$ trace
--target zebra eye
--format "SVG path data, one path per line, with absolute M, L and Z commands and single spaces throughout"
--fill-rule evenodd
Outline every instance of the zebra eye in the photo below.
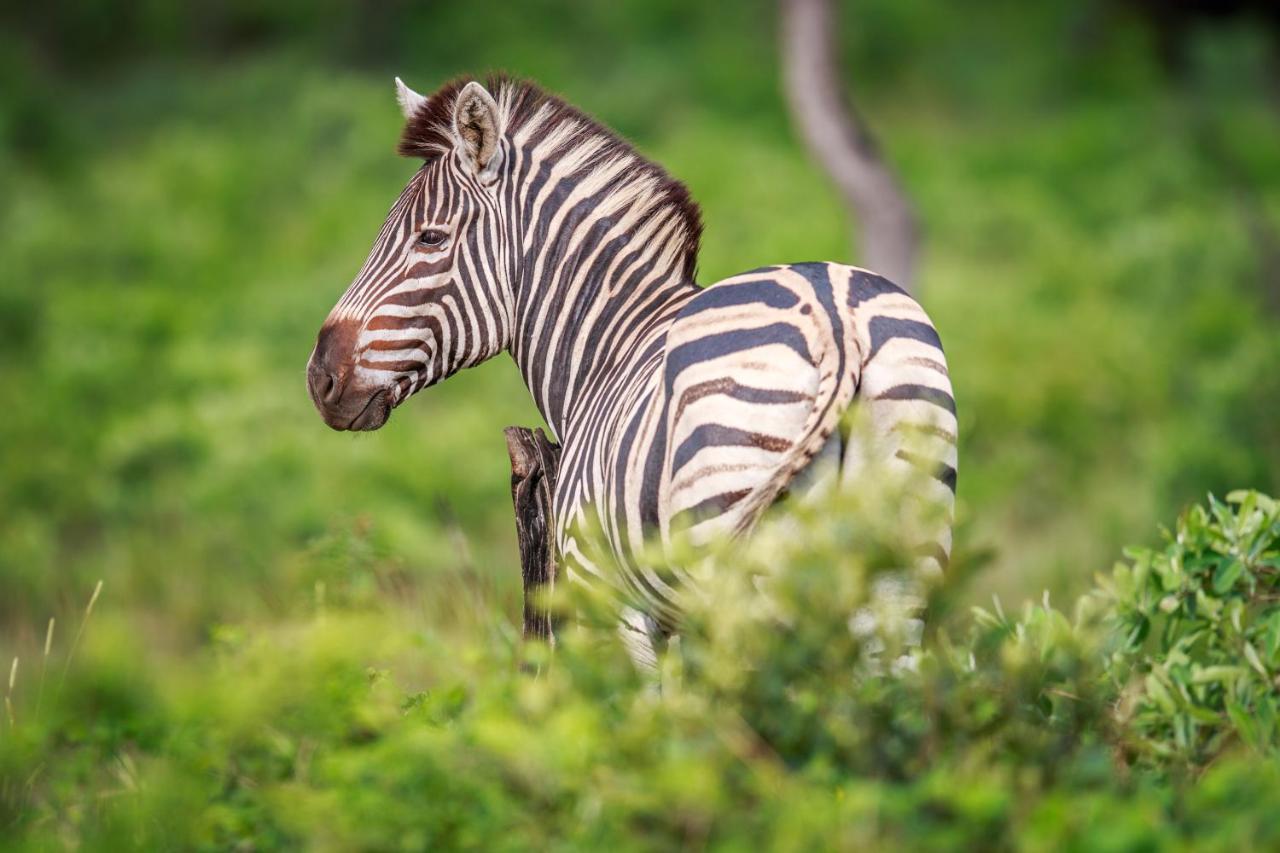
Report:
M 427 229 L 422 232 L 416 241 L 418 245 L 426 247 L 437 247 L 443 244 L 447 240 L 448 236 L 446 232 L 436 229 Z

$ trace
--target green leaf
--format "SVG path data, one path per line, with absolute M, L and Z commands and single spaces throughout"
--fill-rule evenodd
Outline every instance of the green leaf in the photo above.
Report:
M 1244 571 L 1245 567 L 1239 560 L 1230 559 L 1220 562 L 1213 575 L 1213 588 L 1216 593 L 1223 594 L 1231 590 Z
M 1148 635 L 1150 630 L 1151 624 L 1149 619 L 1144 616 L 1140 616 L 1137 620 L 1126 639 L 1128 645 L 1132 648 L 1136 648 L 1140 647 Z
M 1264 637 L 1268 660 L 1274 660 L 1280 650 L 1280 607 L 1271 611 L 1267 618 Z
M 1163 713 L 1171 715 L 1175 713 L 1177 709 L 1173 696 L 1154 673 L 1150 673 L 1145 680 L 1145 686 L 1147 694 Z
M 1207 725 L 1217 725 L 1222 722 L 1220 715 L 1202 705 L 1189 705 L 1185 708 L 1186 712 L 1195 720 L 1200 723 Z
M 1196 612 L 1203 612 L 1206 617 L 1212 620 L 1219 617 L 1223 608 L 1223 600 L 1209 595 L 1202 589 L 1197 589 L 1194 597 L 1195 607 L 1192 615 Z
M 1213 665 L 1215 666 L 1197 667 L 1193 672 L 1191 680 L 1195 684 L 1212 683 L 1225 683 L 1244 676 L 1248 671 L 1245 667 L 1225 665 Z
M 1265 678 L 1269 677 L 1268 673 L 1252 643 L 1246 641 L 1244 645 L 1244 654 L 1249 663 Z
M 1258 730 L 1254 721 L 1247 713 L 1244 708 L 1234 701 L 1227 701 L 1226 706 L 1226 711 L 1235 728 L 1245 743 L 1256 748 L 1258 744 Z

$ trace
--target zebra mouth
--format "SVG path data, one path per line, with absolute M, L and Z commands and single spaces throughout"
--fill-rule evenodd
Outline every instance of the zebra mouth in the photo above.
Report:
M 385 390 L 380 390 L 372 394 L 362 410 L 352 419 L 345 429 L 353 431 L 371 431 L 376 430 L 383 426 L 389 418 L 392 407 Z

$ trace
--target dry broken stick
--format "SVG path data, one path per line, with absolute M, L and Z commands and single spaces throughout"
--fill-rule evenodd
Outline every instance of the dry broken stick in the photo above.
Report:
M 551 593 L 556 577 L 556 563 L 552 501 L 560 451 L 559 446 L 551 442 L 541 429 L 533 430 L 522 427 L 509 427 L 504 430 L 511 466 L 511 489 L 520 549 L 524 597 L 523 634 L 526 639 L 537 637 L 554 643 L 552 618 L 543 593 Z

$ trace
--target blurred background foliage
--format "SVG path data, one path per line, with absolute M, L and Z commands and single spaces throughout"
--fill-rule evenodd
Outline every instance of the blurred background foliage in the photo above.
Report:
M 629 0 L 625 2 L 115 2 L 0 5 L 0 661 L 25 660 L 18 707 L 30 707 L 49 617 L 57 618 L 52 659 L 60 666 L 96 581 L 105 583 L 66 685 L 83 710 L 56 725 L 108 728 L 105 752 L 85 758 L 85 774 L 119 774 L 119 743 L 146 744 L 166 728 L 151 700 L 180 690 L 183 669 L 227 646 L 308 632 L 324 606 L 370 607 L 383 615 L 342 633 L 411 631 L 423 672 L 401 670 L 402 683 L 434 682 L 458 648 L 509 646 L 518 618 L 519 585 L 502 427 L 539 418 L 505 357 L 419 396 L 376 435 L 334 435 L 319 422 L 303 388 L 303 368 L 318 326 L 361 262 L 389 204 L 415 167 L 391 153 L 400 127 L 391 76 L 426 92 L 454 75 L 501 69 L 532 78 L 613 126 L 689 185 L 705 214 L 701 282 L 767 263 L 850 258 L 845 211 L 792 132 L 780 91 L 773 4 L 759 0 Z M 946 343 L 961 414 L 958 563 L 964 601 L 1076 595 L 1130 543 L 1152 543 L 1155 525 L 1211 492 L 1250 487 L 1277 492 L 1280 455 L 1280 57 L 1265 9 L 1187 19 L 1171 31 L 1158 5 L 1104 0 L 946 4 L 937 0 L 862 0 L 844 8 L 841 37 L 849 86 L 918 208 L 926 240 L 918 288 Z M 260 677 L 296 678 L 276 661 Z
M 843 210 L 792 134 L 779 90 L 772 4 L 763 2 L 507 3 L 84 3 L 11 7 L 2 30 L 0 282 L 0 443 L 6 455 L 0 487 L 0 618 L 7 634 L 79 598 L 102 576 L 115 602 L 157 614 L 157 626 L 199 641 L 216 621 L 286 605 L 299 581 L 287 567 L 318 537 L 363 523 L 428 599 L 438 573 L 463 570 L 506 605 L 516 588 L 500 426 L 538 419 L 506 358 L 421 396 L 377 436 L 337 436 L 320 427 L 300 383 L 317 325 L 358 267 L 389 203 L 414 166 L 389 154 L 400 124 L 388 81 L 396 73 L 424 91 L 456 74 L 500 67 L 536 79 L 615 126 L 692 187 L 708 222 L 700 276 L 704 282 L 770 262 L 849 258 Z M 1161 518 L 1212 490 L 1274 486 L 1280 467 L 1280 118 L 1276 52 L 1267 31 L 1246 16 L 1190 28 L 1179 67 L 1162 63 L 1153 26 L 1135 7 L 1106 2 L 946 4 L 896 1 L 855 3 L 842 15 L 849 84 L 920 209 L 926 237 L 921 289 L 949 350 L 962 417 L 962 549 L 995 557 L 982 583 L 1016 596 L 1072 587 Z

